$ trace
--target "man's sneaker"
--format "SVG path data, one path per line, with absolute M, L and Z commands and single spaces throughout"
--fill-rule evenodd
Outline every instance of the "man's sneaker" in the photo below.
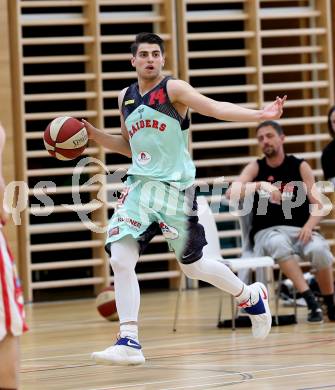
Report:
M 91 358 L 100 364 L 109 365 L 139 365 L 145 363 L 145 358 L 142 352 L 141 345 L 135 340 L 130 338 L 124 337 L 117 340 L 116 344 L 102 351 L 92 353 Z
M 318 306 L 313 307 L 315 308 L 309 309 L 309 310 L 307 318 L 307 321 L 311 323 L 322 323 L 323 321 L 323 314 L 322 309 Z
M 246 301 L 239 304 L 239 307 L 243 308 L 245 312 L 249 315 L 252 325 L 252 331 L 254 338 L 259 339 L 264 339 L 269 333 L 271 329 L 272 320 L 271 313 L 269 308 L 268 299 L 268 292 L 266 288 L 262 283 L 257 282 L 249 286 L 251 291 L 250 298 Z

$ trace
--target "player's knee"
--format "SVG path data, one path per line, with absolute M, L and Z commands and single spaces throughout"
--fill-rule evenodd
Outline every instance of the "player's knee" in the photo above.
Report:
M 180 253 L 176 252 L 176 256 L 181 264 L 191 264 L 196 262 L 202 258 L 203 254 L 203 248 L 207 243 L 204 227 L 196 220 L 190 219 L 188 229 L 188 238 L 186 244 Z
M 112 254 L 110 258 L 110 264 L 112 268 L 114 273 L 127 271 L 131 269 L 129 262 L 125 261 L 120 256 L 113 254 Z

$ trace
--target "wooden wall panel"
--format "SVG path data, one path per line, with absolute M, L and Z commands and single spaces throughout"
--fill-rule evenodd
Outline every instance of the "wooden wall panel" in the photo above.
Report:
M 219 100 L 227 100 L 253 108 L 259 108 L 280 94 L 288 93 L 285 115 L 281 121 L 287 133 L 287 151 L 305 157 L 313 166 L 316 177 L 323 175 L 319 166 L 320 149 L 329 139 L 326 127 L 326 111 L 333 102 L 333 72 L 330 10 L 331 0 L 302 1 L 234 0 L 30 0 L 10 1 L 0 0 L 3 11 L 8 3 L 11 37 L 12 89 L 9 85 L 8 53 L 1 40 L 1 67 L 7 69 L 1 80 L 5 102 L 9 107 L 6 90 L 13 95 L 14 121 L 12 125 L 8 110 L 1 106 L 9 124 L 8 131 L 15 132 L 15 145 L 9 137 L 15 159 L 6 156 L 8 176 L 13 172 L 15 160 L 16 179 L 27 183 L 29 190 L 29 208 L 21 212 L 22 223 L 19 229 L 20 251 L 27 300 L 40 299 L 44 292 L 75 291 L 77 286 L 88 286 L 94 293 L 113 280 L 103 248 L 105 233 L 93 233 L 77 216 L 78 211 L 86 211 L 97 225 L 104 226 L 113 212 L 115 204 L 114 194 L 122 189 L 122 184 L 113 182 L 109 175 L 89 186 L 73 185 L 72 178 L 76 161 L 66 163 L 50 158 L 44 148 L 42 140 L 43 130 L 51 119 L 61 115 L 83 117 L 112 134 L 119 133 L 117 94 L 137 77 L 130 65 L 129 45 L 140 30 L 158 32 L 166 41 L 167 54 L 166 73 L 187 80 L 202 93 Z M 191 112 L 191 151 L 197 167 L 197 182 L 213 184 L 218 176 L 224 176 L 228 182 L 234 179 L 244 165 L 260 154 L 254 134 L 256 123 L 232 123 L 213 120 Z M 137 270 L 140 280 L 171 279 L 179 277 L 179 270 L 175 269 L 174 254 L 168 252 L 162 235 L 153 240 L 148 253 L 142 256 Z M 111 153 L 92 143 L 83 156 L 97 159 L 102 163 L 86 166 L 81 180 L 85 181 L 97 174 L 105 174 L 105 166 L 109 172 L 129 167 L 129 160 Z M 238 255 L 240 251 L 238 240 L 240 235 L 235 218 L 222 206 L 216 216 L 222 241 L 222 254 L 226 256 Z M 48 195 L 53 203 L 45 207 L 39 199 L 39 195 Z M 102 206 L 95 211 L 92 201 L 102 194 Z M 56 188 L 44 182 L 45 187 L 35 190 L 39 181 L 54 181 Z M 211 197 L 215 205 L 219 206 L 221 192 Z M 73 191 L 80 195 L 81 201 L 73 201 Z M 68 205 L 72 205 L 74 210 L 69 212 Z M 6 30 L 4 21 L 0 29 Z
M 15 34 L 12 45 L 12 57 L 16 64 L 13 87 L 18 104 L 15 115 L 17 132 L 20 138 L 18 145 L 22 150 L 17 155 L 17 162 L 21 169 L 21 179 L 29 186 L 29 208 L 20 214 L 24 221 L 19 233 L 26 239 L 24 262 L 26 294 L 27 300 L 44 299 L 45 293 L 58 294 L 67 289 L 74 292 L 77 286 L 86 286 L 96 292 L 113 281 L 104 249 L 106 230 L 100 229 L 105 226 L 115 207 L 114 193 L 122 188 L 123 183 L 108 182 L 109 172 L 129 165 L 129 159 L 110 153 L 94 143 L 89 144 L 83 155 L 95 161 L 85 165 L 79 183 L 75 184 L 74 168 L 80 159 L 68 162 L 59 161 L 50 157 L 43 146 L 43 131 L 53 118 L 65 115 L 87 119 L 96 126 L 112 133 L 120 133 L 117 100 L 117 92 L 135 80 L 136 75 L 131 67 L 129 46 L 138 31 L 151 31 L 159 33 L 166 39 L 168 58 L 165 73 L 177 76 L 174 13 L 174 0 L 130 1 L 100 0 L 94 1 L 84 0 L 58 1 L 46 0 L 10 1 L 12 28 Z M 170 269 L 169 262 L 175 258 L 173 254 L 167 254 L 162 237 L 158 237 L 154 240 L 152 252 L 142 257 L 139 263 L 158 262 L 159 272 L 148 272 L 149 266 L 139 265 L 139 280 L 179 277 L 179 270 Z M 79 213 L 86 213 L 97 229 L 93 230 L 80 218 Z M 94 204 L 97 200 L 101 203 L 97 210 Z M 83 186 L 89 180 L 94 180 L 91 185 Z

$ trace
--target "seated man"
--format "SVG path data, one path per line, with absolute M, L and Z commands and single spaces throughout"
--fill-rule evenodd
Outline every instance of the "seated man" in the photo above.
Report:
M 291 155 L 286 155 L 283 146 L 285 137 L 282 128 L 276 121 L 265 121 L 256 128 L 256 135 L 260 146 L 265 157 L 250 163 L 245 167 L 237 180 L 227 191 L 227 197 L 233 200 L 237 200 L 249 194 L 254 193 L 252 212 L 252 225 L 250 238 L 254 245 L 254 251 L 257 256 L 268 255 L 274 258 L 285 275 L 292 280 L 296 289 L 301 293 L 308 306 L 308 321 L 315 323 L 323 321 L 323 315 L 320 306 L 305 280 L 301 269 L 297 261 L 297 256 L 305 260 L 310 260 L 316 271 L 316 276 L 327 311 L 329 320 L 335 320 L 334 289 L 334 284 L 332 268 L 333 258 L 326 240 L 314 229 L 322 217 L 320 211 L 322 207 L 317 191 L 312 191 L 315 183 L 312 170 L 308 163 Z

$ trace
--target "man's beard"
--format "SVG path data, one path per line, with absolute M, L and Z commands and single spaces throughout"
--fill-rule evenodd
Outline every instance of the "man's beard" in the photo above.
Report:
M 276 154 L 276 150 L 272 147 L 267 147 L 263 152 L 266 157 L 272 157 L 276 156 L 277 152 Z

